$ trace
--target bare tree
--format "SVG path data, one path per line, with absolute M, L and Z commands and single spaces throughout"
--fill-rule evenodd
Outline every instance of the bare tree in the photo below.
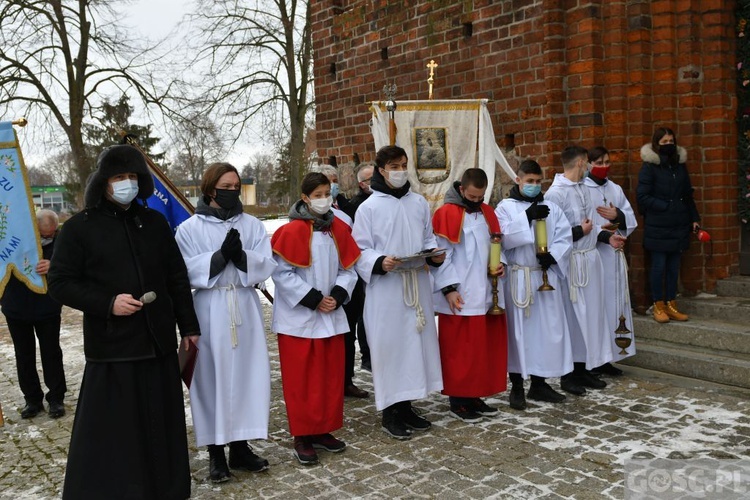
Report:
M 49 172 L 38 167 L 28 167 L 27 172 L 28 178 L 30 185 L 35 186 L 48 185 L 52 185 L 56 184 L 54 175 Z
M 268 205 L 271 200 L 269 194 L 271 186 L 274 180 L 274 169 L 275 171 L 274 157 L 271 153 L 257 153 L 251 157 L 250 161 L 242 170 L 241 174 L 243 178 L 252 178 L 256 188 L 256 198 L 258 205 L 264 206 Z
M 226 143 L 216 125 L 203 115 L 197 114 L 178 122 L 173 130 L 172 149 L 176 154 L 170 167 L 169 173 L 174 181 L 198 184 L 208 164 L 217 161 L 222 161 L 226 153 Z
M 146 72 L 152 64 L 150 49 L 139 48 L 141 41 L 132 41 L 118 23 L 113 0 L 5 0 L 0 9 L 0 111 L 21 108 L 29 117 L 36 116 L 39 123 L 48 122 L 56 123 L 62 130 L 72 153 L 76 176 L 74 180 L 80 191 L 94 165 L 86 150 L 82 125 L 98 102 L 100 93 L 110 90 L 135 90 L 146 104 L 162 102 L 164 95 L 159 95 L 152 89 Z
M 304 135 L 307 114 L 312 111 L 312 46 L 310 13 L 305 0 L 208 0 L 201 3 L 193 17 L 202 28 L 207 42 L 198 53 L 196 64 L 208 65 L 215 79 L 209 83 L 209 89 L 203 98 L 203 104 L 212 110 L 223 108 L 230 124 L 241 132 L 251 118 L 264 120 L 266 133 L 283 129 L 282 137 L 275 137 L 281 150 L 288 145 L 292 166 L 288 187 L 290 193 L 296 193 L 305 163 L 304 152 Z

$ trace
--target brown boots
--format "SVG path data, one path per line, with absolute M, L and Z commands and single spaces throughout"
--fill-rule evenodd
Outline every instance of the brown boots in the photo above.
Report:
M 677 309 L 676 300 L 671 300 L 666 303 L 666 312 L 670 320 L 681 321 L 687 321 L 689 317 L 685 314 L 681 312 Z
M 653 319 L 659 323 L 666 323 L 671 320 L 680 321 L 688 321 L 688 316 L 677 309 L 676 301 L 672 300 L 667 302 L 660 301 L 655 302 L 653 306 Z

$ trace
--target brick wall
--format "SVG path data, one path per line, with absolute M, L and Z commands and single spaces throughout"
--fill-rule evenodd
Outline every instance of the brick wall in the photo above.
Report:
M 317 145 L 319 157 L 336 156 L 340 165 L 352 161 L 355 154 L 363 161 L 373 159 L 374 151 L 369 126 L 369 102 L 382 99 L 382 87 L 387 81 L 398 84 L 397 100 L 427 98 L 427 62 L 434 58 L 439 64 L 435 80 L 435 98 L 487 98 L 498 143 L 513 148 L 514 155 L 538 159 L 551 179 L 559 163 L 559 152 L 573 142 L 587 147 L 602 144 L 612 151 L 614 163 L 613 179 L 622 185 L 633 203 L 638 172 L 641 166 L 639 151 L 658 125 L 670 125 L 689 154 L 688 164 L 704 226 L 714 237 L 713 256 L 708 260 L 708 249 L 695 242 L 684 259 L 682 281 L 687 292 L 714 289 L 715 281 L 738 271 L 740 229 L 737 215 L 737 187 L 735 105 L 734 1 L 707 0 L 599 1 L 569 0 L 423 0 L 408 2 L 377 0 L 317 0 L 311 3 L 315 52 L 315 76 Z M 629 247 L 635 296 L 646 302 L 642 234 L 636 230 Z

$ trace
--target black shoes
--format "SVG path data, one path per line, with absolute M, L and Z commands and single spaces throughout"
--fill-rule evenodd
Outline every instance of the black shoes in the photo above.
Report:
M 228 481 L 231 476 L 226 460 L 224 449 L 224 445 L 209 445 L 208 447 L 210 468 L 210 480 L 214 483 L 218 483 Z
M 426 419 L 420 416 L 411 405 L 411 401 L 404 401 L 397 404 L 398 406 L 398 416 L 406 427 L 418 431 L 425 431 L 431 428 L 432 424 Z
M 604 375 L 616 377 L 622 376 L 625 373 L 620 369 L 614 366 L 610 363 L 605 363 L 605 364 L 591 370 L 590 373 L 597 376 L 600 375 Z
M 581 396 L 586 394 L 586 389 L 580 385 L 575 382 L 572 375 L 569 374 L 562 377 L 561 376 L 560 385 L 563 390 L 574 395 Z
M 48 413 L 51 418 L 56 419 L 60 418 L 64 416 L 66 412 L 64 406 L 62 402 L 49 402 L 49 408 Z
M 398 409 L 396 405 L 391 405 L 383 410 L 382 415 L 382 429 L 393 438 L 400 440 L 407 440 L 411 438 L 411 433 L 398 415 Z
M 525 398 L 523 385 L 513 385 L 510 392 L 509 399 L 510 407 L 517 410 L 525 410 L 527 407 L 526 398 Z
M 477 412 L 472 408 L 465 406 L 457 406 L 455 407 L 451 407 L 449 414 L 454 417 L 465 422 L 476 422 L 482 419 L 482 415 Z
M 347 397 L 359 398 L 364 399 L 369 397 L 369 392 L 360 388 L 353 384 L 349 384 L 344 387 L 344 396 Z
M 269 462 L 254 453 L 246 441 L 237 441 L 229 443 L 229 460 L 228 464 L 231 469 L 237 469 L 252 472 L 261 472 L 269 469 Z
M 494 416 L 498 414 L 498 409 L 490 406 L 486 404 L 483 400 L 477 398 L 473 400 L 472 407 L 473 411 L 483 416 Z
M 21 411 L 21 419 L 27 419 L 32 418 L 36 416 L 40 413 L 44 411 L 44 407 L 43 407 L 42 403 L 27 403 Z M 52 418 L 57 418 L 56 416 Z M 64 415 L 64 408 L 63 413 Z
M 546 402 L 555 403 L 562 403 L 566 398 L 565 396 L 557 392 L 545 382 L 540 382 L 538 383 L 532 383 L 528 391 L 527 396 L 529 399 Z
M 574 371 L 570 376 L 570 380 L 575 384 L 584 387 L 595 389 L 604 389 L 607 385 L 606 381 L 601 380 L 593 375 L 588 371 Z

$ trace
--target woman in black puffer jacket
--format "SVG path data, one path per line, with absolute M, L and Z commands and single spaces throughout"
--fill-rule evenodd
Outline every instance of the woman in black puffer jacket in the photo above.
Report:
M 689 317 L 678 310 L 675 301 L 681 254 L 688 248 L 691 231 L 697 231 L 700 218 L 693 197 L 693 189 L 685 163 L 687 158 L 686 150 L 678 145 L 674 132 L 668 128 L 657 128 L 650 143 L 641 147 L 641 156 L 644 162 L 640 172 L 637 190 L 638 211 L 644 216 L 644 248 L 651 253 L 650 278 L 654 303 L 653 315 L 656 322 L 665 323 L 671 320 L 686 321 Z

